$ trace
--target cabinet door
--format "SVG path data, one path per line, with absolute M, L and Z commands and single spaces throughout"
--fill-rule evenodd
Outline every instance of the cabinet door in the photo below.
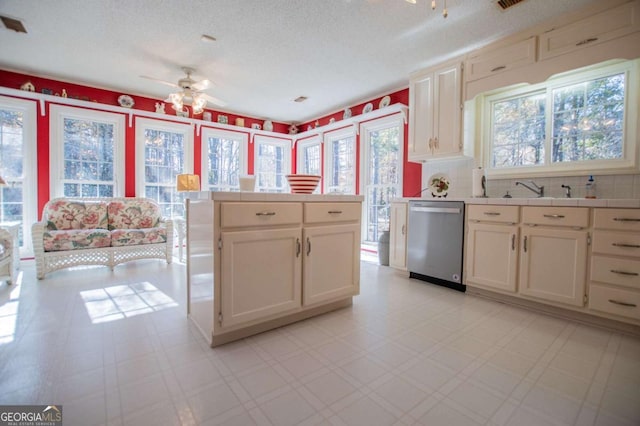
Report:
M 465 81 L 473 81 L 485 77 L 498 74 L 516 68 L 531 64 L 535 62 L 536 45 L 537 39 L 533 37 L 528 39 L 507 45 L 488 52 L 484 52 L 479 54 L 470 56 L 466 63 L 465 72 Z
M 461 63 L 456 64 L 437 69 L 434 73 L 434 105 L 433 118 L 434 126 L 432 146 L 432 155 L 435 157 L 446 157 L 459 154 L 461 150 Z
M 466 285 L 476 285 L 489 287 L 505 291 L 516 292 L 518 245 L 518 226 L 469 223 L 468 228 L 466 248 Z
M 410 100 L 409 119 L 409 135 L 408 154 L 409 158 L 416 156 L 426 155 L 430 152 L 430 148 L 433 135 L 433 73 L 427 73 L 417 75 L 410 80 L 409 93 Z
M 348 225 L 340 225 L 312 227 L 305 228 L 303 232 L 304 241 L 303 248 L 304 254 L 303 277 L 303 305 L 307 306 L 321 302 L 338 299 L 359 294 L 360 258 L 360 224 L 350 224 Z
M 300 227 L 286 229 L 232 232 L 222 232 L 221 267 L 221 301 L 223 320 L 222 327 L 228 327 L 292 310 L 301 307 L 301 266 L 302 260 Z
M 390 214 L 390 247 L 389 251 L 390 257 L 389 262 L 390 266 L 399 269 L 406 270 L 407 230 L 407 203 L 391 203 Z
M 524 295 L 531 296 L 547 300 L 578 306 L 584 306 L 587 254 L 587 232 L 558 229 L 550 229 L 522 228 L 522 250 L 520 256 L 520 285 L 519 292 Z

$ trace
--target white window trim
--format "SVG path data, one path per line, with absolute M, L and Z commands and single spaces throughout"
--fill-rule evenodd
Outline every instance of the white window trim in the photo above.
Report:
M 221 138 L 239 141 L 240 145 L 240 174 L 248 174 L 248 134 L 243 132 L 236 132 L 212 128 L 202 128 L 201 135 L 201 190 L 208 190 L 209 165 L 208 164 L 208 138 Z
M 36 118 L 37 110 L 35 101 L 30 101 L 0 96 L 0 108 L 5 109 L 19 111 L 23 113 L 23 192 L 22 196 L 23 204 L 23 218 L 22 225 L 23 245 L 20 250 L 20 257 L 32 256 L 33 252 L 31 232 L 31 225 L 38 220 L 37 198 L 38 190 L 29 190 L 29 188 L 38 188 L 37 141 L 37 122 Z
M 312 137 L 296 142 L 296 173 L 301 173 L 300 165 L 303 160 L 303 156 L 304 148 L 306 148 L 317 145 L 320 146 L 321 157 L 320 160 L 320 167 L 321 175 L 324 167 L 324 159 L 323 142 L 319 134 Z M 320 189 L 319 193 L 324 193 L 324 175 L 323 175 L 319 184 L 318 188 Z
M 638 105 L 640 98 L 640 59 L 631 61 L 610 61 L 606 63 L 561 74 L 539 84 L 522 86 L 514 89 L 495 91 L 485 95 L 482 100 L 482 113 L 477 116 L 481 127 L 482 163 L 486 171 L 487 176 L 501 179 L 511 178 L 557 176 L 572 176 L 586 174 L 621 174 L 638 173 L 640 169 L 640 150 L 638 146 L 640 139 L 639 128 L 637 123 L 640 118 L 640 109 Z M 624 146 L 623 159 L 617 160 L 597 160 L 569 163 L 551 163 L 551 148 L 549 140 L 551 136 L 551 122 L 547 120 L 546 127 L 547 138 L 545 142 L 545 166 L 529 166 L 495 169 L 491 167 L 492 149 L 491 137 L 492 131 L 491 102 L 541 91 L 547 91 L 547 111 L 550 111 L 551 105 L 549 100 L 553 89 L 586 80 L 595 79 L 616 73 L 626 73 L 627 94 L 626 98 L 623 134 Z
M 344 128 L 329 132 L 324 134 L 324 176 L 327 177 L 331 175 L 331 163 L 330 159 L 331 157 L 330 153 L 331 141 L 343 139 L 353 137 L 354 163 L 353 178 L 351 187 L 347 193 L 348 194 L 356 194 L 356 170 L 359 159 L 358 160 L 357 143 L 356 132 L 353 126 L 349 126 Z M 326 193 L 326 179 L 324 188 Z
M 285 174 L 290 174 L 292 171 L 292 140 L 276 138 L 260 135 L 255 135 L 253 143 L 254 145 L 254 175 L 256 175 L 256 190 L 259 191 L 257 175 L 258 176 L 259 171 L 257 169 L 258 164 L 259 146 L 262 144 L 272 145 L 284 148 L 285 153 L 284 166 Z M 285 186 L 281 188 L 276 188 L 281 192 L 289 192 L 289 188 L 286 183 Z
M 146 184 L 145 175 L 145 130 L 150 129 L 183 134 L 184 138 L 184 152 L 185 170 L 180 172 L 192 174 L 194 169 L 193 129 L 192 125 L 164 121 L 137 117 L 136 120 L 136 161 L 136 195 L 139 197 L 144 197 Z
M 64 157 L 63 153 L 64 127 L 63 122 L 65 118 L 69 118 L 114 124 L 114 197 L 120 197 L 124 196 L 125 151 L 124 147 L 125 133 L 125 115 L 60 105 L 50 105 L 50 193 L 52 198 L 65 196 L 62 181 L 64 174 Z

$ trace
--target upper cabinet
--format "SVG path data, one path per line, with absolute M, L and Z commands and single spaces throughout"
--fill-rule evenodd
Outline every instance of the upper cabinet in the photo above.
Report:
M 638 2 L 633 2 L 620 5 L 587 18 L 542 34 L 539 39 L 540 51 L 540 59 L 543 60 L 610 40 L 632 33 L 640 29 L 638 14 Z
M 408 157 L 410 161 L 423 162 L 428 160 L 448 158 L 462 155 L 461 124 L 462 98 L 462 66 L 460 61 L 414 73 L 410 78 L 409 95 L 410 110 L 409 115 L 409 144 Z
M 465 64 L 465 77 L 466 81 L 470 81 L 496 74 L 534 63 L 536 59 L 536 36 L 489 51 L 470 55 Z

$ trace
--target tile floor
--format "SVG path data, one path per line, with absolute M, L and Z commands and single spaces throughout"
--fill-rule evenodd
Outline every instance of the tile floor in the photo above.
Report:
M 177 263 L 168 266 L 160 261 L 139 261 L 119 266 L 112 272 L 104 267 L 59 271 L 38 282 L 35 278 L 33 261 L 25 261 L 18 285 L 0 285 L 0 404 L 63 404 L 65 425 L 413 425 L 445 426 L 480 425 L 640 425 L 640 339 L 516 308 L 409 279 L 394 270 L 363 261 L 360 293 L 351 307 L 211 350 L 185 316 L 185 265 Z

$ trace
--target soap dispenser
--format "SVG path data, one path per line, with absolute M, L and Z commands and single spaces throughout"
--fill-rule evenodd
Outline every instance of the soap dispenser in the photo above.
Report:
M 585 187 L 586 192 L 585 193 L 585 198 L 591 199 L 595 199 L 596 197 L 596 184 L 592 175 L 590 175 Z

